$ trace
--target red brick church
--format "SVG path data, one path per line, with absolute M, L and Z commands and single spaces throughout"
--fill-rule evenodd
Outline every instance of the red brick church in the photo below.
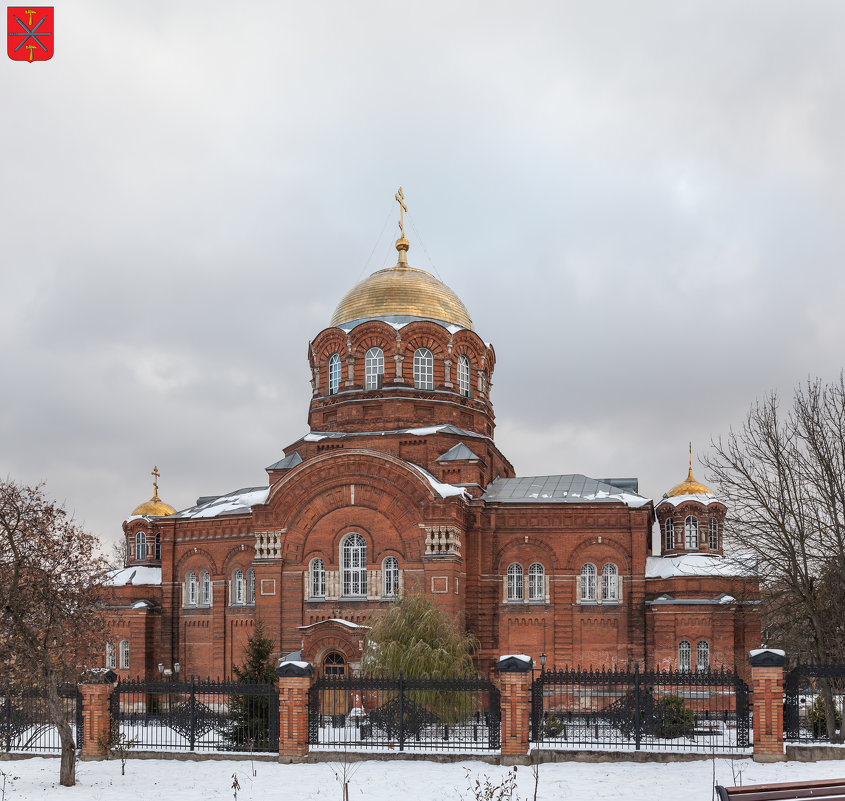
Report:
M 492 397 L 495 350 L 477 334 L 464 304 L 442 281 L 409 265 L 401 214 L 397 264 L 363 279 L 341 299 L 328 325 L 307 346 L 312 378 L 307 431 L 267 468 L 267 485 L 199 498 L 194 506 L 178 512 L 155 495 L 124 521 L 127 567 L 112 574 L 105 595 L 112 636 L 104 660 L 122 676 L 157 676 L 159 671 L 181 669 L 183 675 L 228 675 L 241 660 L 246 639 L 260 618 L 282 657 L 292 655 L 335 673 L 357 668 L 367 623 L 408 591 L 424 591 L 480 638 L 479 668 L 485 671 L 501 653 L 545 654 L 549 665 L 620 665 L 636 661 L 691 670 L 745 664 L 747 651 L 760 643 L 759 587 L 755 574 L 723 555 L 722 532 L 727 508 L 691 474 L 656 503 L 640 495 L 635 478 L 592 478 L 579 474 L 518 476 L 495 442 Z

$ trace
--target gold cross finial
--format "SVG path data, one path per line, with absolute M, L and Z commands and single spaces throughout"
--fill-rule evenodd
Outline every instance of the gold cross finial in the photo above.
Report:
M 151 473 L 154 477 L 154 498 L 157 499 L 158 497 L 158 487 L 157 480 L 160 474 L 156 465 Z
M 689 479 L 692 479 L 693 474 L 692 473 L 692 444 L 690 440 L 689 445 Z
M 405 240 L 404 227 L 404 221 L 403 214 L 407 211 L 407 207 L 404 202 L 404 194 L 401 186 L 400 186 L 395 196 L 396 201 L 399 203 L 400 211 L 400 219 L 398 224 L 400 229 L 400 238 Z

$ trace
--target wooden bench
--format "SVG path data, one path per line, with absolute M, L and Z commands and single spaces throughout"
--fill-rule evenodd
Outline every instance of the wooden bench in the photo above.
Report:
M 824 801 L 845 801 L 845 779 L 826 780 L 809 782 L 796 782 L 750 785 L 742 787 L 728 787 L 716 786 L 717 795 L 720 801 L 773 801 L 788 800 L 803 801 L 807 799 L 824 799 Z

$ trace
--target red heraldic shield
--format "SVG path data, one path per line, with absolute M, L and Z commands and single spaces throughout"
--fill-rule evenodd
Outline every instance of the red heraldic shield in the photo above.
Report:
M 49 60 L 54 54 L 54 7 L 47 7 L 24 6 L 22 7 L 7 7 L 7 53 L 12 60 L 32 62 Z

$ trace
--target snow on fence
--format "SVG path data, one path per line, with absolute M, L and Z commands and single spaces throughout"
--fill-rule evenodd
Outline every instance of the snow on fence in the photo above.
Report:
M 0 688 L 0 742 L 5 753 L 60 753 L 61 745 L 58 729 L 51 721 L 46 698 L 43 692 L 32 689 L 22 691 Z M 72 730 L 77 747 L 82 743 L 82 718 L 81 697 L 75 685 L 61 685 L 59 691 L 65 717 Z

